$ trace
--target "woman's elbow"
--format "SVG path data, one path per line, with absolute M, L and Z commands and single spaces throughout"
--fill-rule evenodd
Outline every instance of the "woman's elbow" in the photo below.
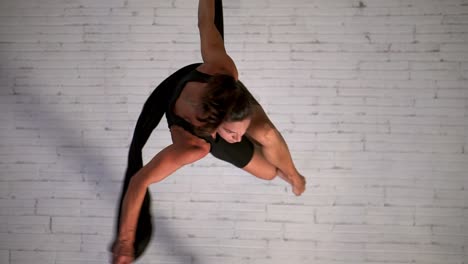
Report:
M 203 27 L 205 27 L 207 23 L 206 20 L 204 20 L 200 18 L 199 18 L 197 22 L 197 26 L 200 31 Z
M 207 146 L 194 146 L 190 147 L 188 151 L 186 151 L 178 158 L 178 162 L 179 162 L 181 166 L 187 165 L 199 160 L 203 158 L 210 152 L 209 145 Z
M 130 180 L 127 193 L 128 192 L 138 193 L 144 191 L 149 187 L 150 183 L 147 177 L 141 177 L 144 175 L 138 173 L 137 174 L 133 176 Z

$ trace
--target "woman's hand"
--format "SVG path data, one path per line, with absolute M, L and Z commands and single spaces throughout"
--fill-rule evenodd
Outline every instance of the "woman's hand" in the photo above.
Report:
M 132 243 L 128 243 L 130 242 L 116 240 L 113 245 L 112 248 L 112 264 L 129 264 L 133 262 L 133 260 L 134 252 Z
M 112 264 L 131 264 L 133 260 L 133 258 L 126 256 L 118 256 L 114 255 L 113 258 Z

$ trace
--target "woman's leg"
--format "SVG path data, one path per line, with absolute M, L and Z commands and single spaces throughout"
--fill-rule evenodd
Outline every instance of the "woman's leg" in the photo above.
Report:
M 292 185 L 293 191 L 297 196 L 303 193 L 305 189 L 305 178 L 299 173 L 294 164 L 290 153 L 286 143 L 280 132 L 276 129 L 265 113 L 260 105 L 258 105 L 255 110 L 250 127 L 246 133 L 261 145 L 263 156 L 267 161 L 278 169 L 278 176 L 279 176 Z
M 254 144 L 254 153 L 249 163 L 244 167 L 242 169 L 259 178 L 265 180 L 271 180 L 277 176 L 277 168 L 265 159 L 265 158 L 260 147 Z
M 271 180 L 278 176 L 287 182 L 292 185 L 293 183 L 279 169 L 268 161 L 263 154 L 262 147 L 255 145 L 254 154 L 252 158 L 248 164 L 244 167 L 242 169 L 259 178 L 265 180 Z

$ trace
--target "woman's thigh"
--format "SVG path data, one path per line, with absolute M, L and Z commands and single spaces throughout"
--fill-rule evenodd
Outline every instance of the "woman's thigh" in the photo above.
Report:
M 261 147 L 256 144 L 254 144 L 254 153 L 252 158 L 248 164 L 244 167 L 242 169 L 259 178 L 266 180 L 272 180 L 277 174 L 277 168 L 269 162 L 267 161 L 262 152 Z

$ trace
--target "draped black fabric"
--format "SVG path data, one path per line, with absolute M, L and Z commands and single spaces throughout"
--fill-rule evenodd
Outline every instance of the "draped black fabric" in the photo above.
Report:
M 202 63 L 194 63 L 180 69 L 167 78 L 154 90 L 145 103 L 136 124 L 129 150 L 128 157 L 128 163 L 119 202 L 117 224 L 116 237 L 118 237 L 120 226 L 120 222 L 123 199 L 128 188 L 131 178 L 143 167 L 142 150 L 152 132 L 159 123 L 162 117 L 167 110 L 169 105 L 169 99 L 172 93 L 171 89 L 175 88 L 180 80 Z M 147 190 L 141 208 L 136 229 L 134 248 L 134 256 L 135 260 L 141 256 L 150 242 L 153 231 L 151 212 L 151 198 L 149 190 Z M 222 0 L 215 0 L 215 24 L 224 40 L 222 4 Z

